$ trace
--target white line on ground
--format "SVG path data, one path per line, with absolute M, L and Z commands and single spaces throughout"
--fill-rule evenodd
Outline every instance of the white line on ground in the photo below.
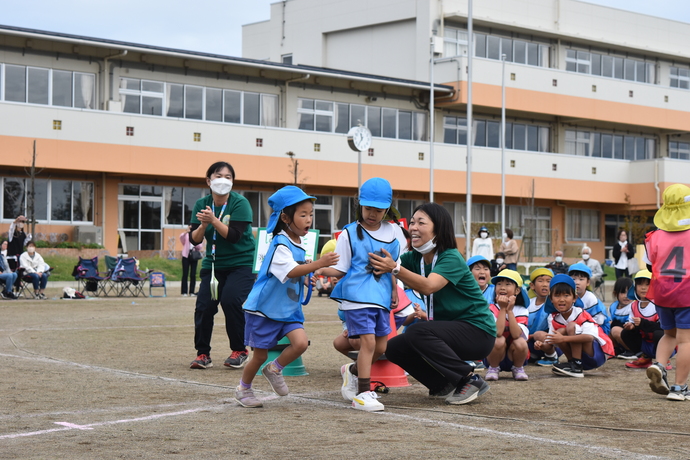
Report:
M 579 448 L 599 453 L 605 453 L 617 456 L 624 455 L 631 458 L 652 459 L 665 458 L 634 453 L 613 448 L 597 446 L 562 440 L 556 440 L 518 433 L 507 432 L 467 425 L 413 416 L 391 412 L 381 412 L 374 415 L 402 418 L 424 423 L 431 423 L 440 426 L 480 432 L 488 435 L 522 439 L 545 444 L 555 444 Z M 4 439 L 38 435 L 75 429 L 87 429 L 92 427 L 152 420 L 164 417 L 178 416 L 208 410 L 218 410 L 219 406 L 209 406 L 176 412 L 151 415 L 149 416 L 83 425 L 72 425 L 67 422 L 60 422 L 65 428 L 50 429 L 31 432 L 0 435 L 0 439 Z M 196 382 L 107 368 L 70 362 L 53 358 L 33 357 L 22 356 L 0 353 L 0 357 L 6 357 L 17 358 L 62 364 L 123 375 L 154 379 L 177 383 L 200 384 Z M 285 399 L 308 401 L 321 405 L 342 408 L 347 408 L 341 402 L 313 399 L 296 395 L 288 395 Z M 265 401 L 279 398 L 270 392 L 267 397 L 261 399 Z M 228 388 L 227 386 L 215 385 L 208 385 Z

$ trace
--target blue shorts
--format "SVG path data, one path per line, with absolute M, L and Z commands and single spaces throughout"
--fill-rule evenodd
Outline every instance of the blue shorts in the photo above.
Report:
M 299 323 L 287 323 L 275 321 L 260 315 L 256 315 L 245 312 L 245 324 L 244 341 L 246 346 L 261 349 L 270 349 L 276 346 L 279 340 L 286 336 L 290 332 L 297 329 L 304 329 L 303 324 Z
M 656 310 L 658 314 L 661 327 L 664 330 L 669 330 L 678 328 L 681 329 L 690 329 L 690 307 L 672 308 L 656 306 Z
M 391 333 L 390 318 L 390 311 L 380 308 L 362 308 L 353 310 L 345 310 L 346 324 L 349 338 L 357 338 L 361 335 L 366 334 L 374 334 L 376 337 L 387 336 Z
M 583 351 L 582 354 L 582 362 L 583 370 L 588 370 L 595 369 L 603 365 L 607 360 L 607 358 L 601 347 L 600 343 L 599 343 L 596 338 L 593 341 L 594 356 L 590 356 Z

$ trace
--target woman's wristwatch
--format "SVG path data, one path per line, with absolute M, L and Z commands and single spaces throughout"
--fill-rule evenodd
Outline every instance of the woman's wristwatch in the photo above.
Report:
M 396 276 L 399 274 L 401 267 L 400 263 L 399 261 L 396 265 L 396 267 L 391 271 L 392 275 Z

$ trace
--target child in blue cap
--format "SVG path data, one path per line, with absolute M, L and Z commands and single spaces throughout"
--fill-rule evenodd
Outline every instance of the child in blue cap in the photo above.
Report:
M 574 281 L 576 285 L 576 292 L 583 305 L 584 310 L 588 312 L 599 326 L 601 326 L 606 334 L 610 334 L 611 321 L 607 311 L 606 307 L 591 290 L 589 290 L 592 273 L 591 269 L 584 263 L 579 262 L 568 267 L 568 274 Z
M 262 373 L 278 396 L 284 396 L 289 393 L 282 374 L 283 368 L 303 354 L 308 347 L 308 340 L 303 327 L 304 317 L 301 304 L 306 275 L 320 268 L 334 265 L 338 260 L 337 254 L 332 253 L 325 255 L 315 262 L 305 262 L 306 251 L 301 241 L 312 226 L 314 197 L 307 195 L 296 186 L 285 186 L 269 197 L 268 203 L 273 210 L 266 230 L 274 235 L 271 244 L 263 260 L 256 282 L 243 307 L 245 315 L 245 344 L 254 348 L 252 359 L 245 365 L 235 398 L 243 407 L 262 407 L 262 402 L 253 394 L 252 381 L 267 358 L 269 349 L 274 347 L 282 337 L 287 336 L 290 343 L 275 360 L 265 366 Z
M 545 306 L 546 311 L 550 312 L 548 333 L 541 335 L 538 340 L 535 333 L 535 350 L 541 350 L 548 354 L 553 354 L 558 347 L 567 357 L 568 362 L 554 364 L 551 371 L 556 375 L 580 378 L 584 377 L 583 370 L 588 370 L 600 367 L 606 362 L 608 356 L 613 356 L 614 350 L 611 340 L 589 314 L 583 309 L 583 305 L 576 292 L 576 283 L 572 278 L 564 274 L 557 274 L 551 280 L 549 298 Z
M 369 262 L 369 253 L 383 254 L 381 249 L 385 249 L 398 263 L 401 250 L 407 246 L 407 241 L 400 227 L 387 220 L 397 221 L 397 212 L 392 206 L 392 189 L 389 182 L 382 178 L 371 178 L 361 185 L 358 198 L 357 221 L 346 225 L 338 238 L 335 251 L 341 256 L 335 267 L 318 270 L 320 275 L 341 277 L 330 297 L 340 303 L 339 309 L 344 311 L 349 338 L 360 338 L 360 349 L 357 361 L 340 367 L 343 380 L 341 392 L 344 399 L 352 402 L 352 408 L 367 411 L 384 411 L 384 405 L 377 401 L 378 395 L 370 390 L 371 366 L 386 349 L 387 337 L 391 331 L 390 322 L 390 311 L 398 302 L 395 277 L 391 273 L 375 274 Z

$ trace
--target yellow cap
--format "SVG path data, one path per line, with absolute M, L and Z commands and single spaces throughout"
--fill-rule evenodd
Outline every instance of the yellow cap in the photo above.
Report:
M 643 279 L 650 279 L 650 281 L 652 277 L 652 273 L 649 270 L 645 269 L 638 271 L 633 277 L 634 280 L 637 280 L 638 278 Z
M 552 278 L 553 278 L 554 274 L 553 271 L 547 268 L 541 267 L 543 268 L 538 268 L 531 273 L 530 276 L 530 281 L 533 282 L 540 276 L 548 276 Z
M 332 239 L 327 242 L 326 242 L 321 251 L 320 256 L 322 257 L 327 254 L 333 252 L 334 252 L 336 245 L 336 239 Z
M 654 224 L 660 229 L 671 232 L 682 231 L 690 229 L 690 187 L 680 184 L 674 184 L 664 189 L 663 198 L 664 203 L 654 216 Z
M 523 281 L 521 275 L 517 271 L 506 269 L 504 269 L 496 276 L 492 278 L 492 284 L 496 285 L 500 278 L 504 278 L 509 279 L 515 282 L 518 287 L 522 287 Z

